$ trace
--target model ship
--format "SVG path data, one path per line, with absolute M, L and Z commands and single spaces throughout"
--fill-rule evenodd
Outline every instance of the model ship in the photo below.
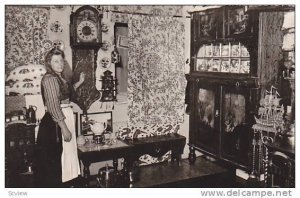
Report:
M 259 118 L 255 116 L 256 123 L 262 127 L 271 127 L 276 129 L 276 128 L 284 123 L 283 116 L 284 112 L 284 108 L 282 104 L 280 107 L 279 102 L 281 99 L 279 94 L 274 86 L 271 86 L 271 87 L 270 91 L 266 90 L 265 95 L 265 97 L 260 100 L 260 106 L 262 107 L 259 107 L 258 114 Z

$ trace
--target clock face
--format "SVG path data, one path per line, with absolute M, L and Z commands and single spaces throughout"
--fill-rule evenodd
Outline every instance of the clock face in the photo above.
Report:
M 91 41 L 95 39 L 97 39 L 97 28 L 95 23 L 87 20 L 80 22 L 77 27 L 77 34 L 78 38 L 82 41 Z

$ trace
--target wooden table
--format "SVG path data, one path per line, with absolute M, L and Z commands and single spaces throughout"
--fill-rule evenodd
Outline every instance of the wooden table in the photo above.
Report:
M 113 165 L 116 170 L 118 166 L 118 158 L 124 158 L 128 157 L 132 154 L 133 150 L 133 145 L 128 144 L 123 141 L 119 140 L 116 140 L 116 143 L 109 146 L 108 145 L 104 145 L 92 143 L 87 143 L 83 145 L 79 145 L 78 148 L 78 155 L 84 166 L 83 171 L 85 182 L 85 186 L 88 186 L 88 184 L 90 177 L 90 172 L 89 168 L 91 164 L 92 163 L 109 160 L 113 160 Z
M 108 146 L 92 143 L 87 143 L 81 146 L 78 146 L 78 152 L 79 158 L 82 162 L 84 166 L 83 172 L 84 174 L 85 184 L 87 187 L 90 177 L 90 172 L 89 167 L 91 163 L 93 163 L 108 160 L 113 160 L 113 165 L 116 170 L 118 166 L 117 161 L 118 158 L 124 158 L 124 166 L 128 167 L 132 166 L 132 163 L 137 160 L 140 156 L 144 154 L 148 154 L 154 157 L 161 156 L 171 149 L 171 160 L 176 162 L 178 165 L 186 143 L 186 139 L 184 136 L 177 134 L 170 134 L 168 135 L 143 138 L 130 140 L 117 140 L 117 143 L 112 145 Z
M 183 153 L 184 147 L 186 143 L 186 137 L 173 133 L 175 134 L 170 134 L 162 136 L 156 136 L 144 138 L 129 140 L 125 140 L 126 143 L 134 146 L 134 151 L 132 155 L 131 156 L 131 160 L 129 161 L 134 161 L 138 160 L 139 157 L 145 154 L 148 154 L 154 157 L 160 157 L 166 153 L 167 152 L 171 150 L 171 160 L 172 162 L 176 161 L 178 165 L 181 158 L 181 154 Z

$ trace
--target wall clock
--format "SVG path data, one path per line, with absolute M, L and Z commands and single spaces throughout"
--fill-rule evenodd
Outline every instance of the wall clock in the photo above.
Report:
M 71 13 L 70 20 L 70 43 L 72 47 L 79 47 L 81 48 L 86 46 L 89 47 L 100 47 L 101 45 L 101 22 L 102 14 L 96 9 L 90 6 L 83 6 L 78 9 L 75 12 Z
M 97 39 L 97 26 L 94 22 L 87 20 L 80 22 L 77 27 L 77 33 L 78 39 L 82 41 L 83 42 L 88 42 Z
M 98 11 L 98 10 L 90 6 L 82 6 L 72 13 L 70 17 L 70 42 L 72 49 L 72 59 L 73 77 L 73 81 L 76 82 L 79 80 L 80 74 L 81 72 L 85 73 L 85 80 L 81 86 L 76 90 L 76 96 L 75 101 L 80 108 L 82 109 L 84 114 L 86 114 L 88 109 L 94 102 L 100 98 L 101 93 L 96 89 L 95 76 L 95 71 L 97 67 L 97 53 L 101 46 L 101 19 L 102 15 Z

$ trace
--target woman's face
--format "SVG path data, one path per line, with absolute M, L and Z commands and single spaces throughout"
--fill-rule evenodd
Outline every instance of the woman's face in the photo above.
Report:
M 51 59 L 51 62 L 50 63 L 52 68 L 55 73 L 61 73 L 63 71 L 64 67 L 64 61 L 62 56 L 60 55 L 53 55 Z

